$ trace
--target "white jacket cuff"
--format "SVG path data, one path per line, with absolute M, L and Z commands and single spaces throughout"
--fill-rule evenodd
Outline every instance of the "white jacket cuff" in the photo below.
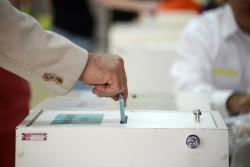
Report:
M 69 92 L 79 78 L 84 69 L 88 59 L 88 55 L 87 51 L 79 47 L 63 37 L 55 33 L 43 30 L 35 19 L 25 14 L 20 12 L 13 7 L 11 5 L 7 0 L 0 0 L 0 66 L 11 72 L 15 73 L 25 79 L 39 84 L 53 91 L 58 94 L 65 94 Z

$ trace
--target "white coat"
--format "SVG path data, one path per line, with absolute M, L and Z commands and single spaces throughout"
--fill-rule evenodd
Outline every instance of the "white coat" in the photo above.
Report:
M 59 94 L 66 94 L 73 86 L 79 78 L 85 67 L 88 57 L 87 51 L 77 46 L 68 40 L 52 32 L 46 31 L 43 30 L 34 18 L 18 11 L 6 0 L 0 0 L 0 67 L 1 67 L 26 79 L 26 80 L 35 82 L 48 88 Z
M 238 91 L 246 93 L 250 93 L 250 35 L 245 33 L 238 27 L 231 8 L 228 4 L 218 9 L 204 14 L 196 19 L 187 27 L 182 36 L 180 42 L 177 61 L 173 66 L 171 72 L 176 82 L 176 87 L 178 90 L 182 90 L 194 92 L 204 92 L 209 94 L 211 98 L 211 103 L 214 108 L 220 110 L 224 116 L 227 115 L 226 101 L 233 92 Z

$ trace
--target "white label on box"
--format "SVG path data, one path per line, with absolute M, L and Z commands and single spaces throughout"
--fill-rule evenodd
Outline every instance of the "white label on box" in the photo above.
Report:
M 22 133 L 22 140 L 25 141 L 46 141 L 47 139 L 47 133 Z

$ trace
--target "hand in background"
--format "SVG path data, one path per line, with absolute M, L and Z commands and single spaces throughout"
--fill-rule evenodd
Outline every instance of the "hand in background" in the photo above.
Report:
M 125 102 L 127 99 L 128 94 L 126 73 L 125 72 L 123 59 L 117 55 L 107 54 L 89 53 L 89 57 L 88 62 L 80 78 L 81 81 L 88 84 L 94 85 L 94 87 L 92 91 L 93 93 L 100 97 L 111 97 L 115 100 L 119 100 L 119 94 L 123 95 Z
M 227 107 L 229 111 L 232 115 L 243 113 L 249 112 L 250 110 L 250 96 L 248 95 L 239 94 L 235 94 L 230 97 L 229 98 L 227 102 Z

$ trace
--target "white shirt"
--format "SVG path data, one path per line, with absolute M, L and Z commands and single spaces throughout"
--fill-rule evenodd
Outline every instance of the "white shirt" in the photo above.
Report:
M 238 91 L 248 93 L 250 93 L 250 36 L 247 34 L 241 31 L 237 24 L 230 6 L 226 5 L 213 11 L 208 12 L 200 16 L 191 23 L 186 29 L 182 35 L 178 51 L 178 57 L 176 62 L 173 66 L 171 72 L 176 82 L 176 87 L 178 90 L 182 90 L 194 92 L 202 92 L 209 93 L 211 101 L 210 101 L 214 109 L 221 111 L 224 116 L 227 115 L 226 102 L 229 97 L 233 92 Z

